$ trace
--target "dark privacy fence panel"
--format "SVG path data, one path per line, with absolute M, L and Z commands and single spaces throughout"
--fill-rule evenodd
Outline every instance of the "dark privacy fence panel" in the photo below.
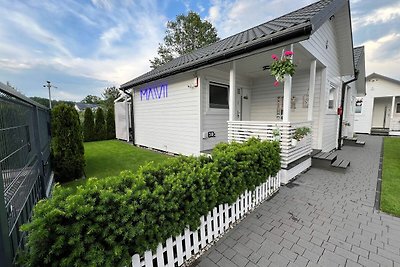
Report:
M 50 139 L 50 110 L 34 102 L 6 85 L 0 83 L 0 177 L 2 181 L 0 185 L 0 196 L 5 200 L 0 202 L 0 262 L 6 266 L 12 266 L 18 247 L 24 246 L 24 237 L 20 231 L 20 226 L 29 220 L 34 206 L 40 199 L 46 196 L 51 185 Z

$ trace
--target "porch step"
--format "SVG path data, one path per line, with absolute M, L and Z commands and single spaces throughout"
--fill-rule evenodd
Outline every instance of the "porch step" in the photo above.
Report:
M 349 165 L 350 167 L 350 161 L 343 159 L 336 159 L 336 161 L 331 164 L 333 165 L 331 165 L 334 169 L 332 170 L 339 171 L 344 171 L 346 170 Z
M 345 171 L 350 164 L 350 162 L 349 161 L 344 159 L 338 158 L 338 155 L 334 152 L 323 152 L 319 151 L 319 152 L 313 155 L 312 158 L 312 167 L 335 171 Z
M 360 147 L 365 145 L 365 141 L 361 141 L 356 138 L 344 138 L 343 141 L 343 145 L 352 146 Z
M 371 135 L 375 135 L 388 136 L 389 134 L 389 128 L 382 128 L 376 127 L 372 127 L 371 130 Z

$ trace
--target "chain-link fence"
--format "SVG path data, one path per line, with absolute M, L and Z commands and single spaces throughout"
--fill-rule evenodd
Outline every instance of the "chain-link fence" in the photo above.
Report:
M 48 195 L 52 181 L 50 155 L 50 111 L 46 108 L 24 96 L 8 86 L 0 83 L 0 176 L 3 180 L 0 184 L 0 195 L 4 198 L 4 202 L 0 200 L 0 258 L 1 266 L 7 266 L 12 265 L 18 248 L 24 245 L 24 237 L 20 231 L 20 226 L 29 220 L 34 206 L 40 199 Z

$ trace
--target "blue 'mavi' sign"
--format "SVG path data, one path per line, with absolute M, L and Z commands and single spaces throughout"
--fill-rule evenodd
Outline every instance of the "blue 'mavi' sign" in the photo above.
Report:
M 156 99 L 167 98 L 168 96 L 168 84 L 165 83 L 158 86 L 155 86 L 143 89 L 140 89 L 140 97 L 141 101 L 145 100 Z

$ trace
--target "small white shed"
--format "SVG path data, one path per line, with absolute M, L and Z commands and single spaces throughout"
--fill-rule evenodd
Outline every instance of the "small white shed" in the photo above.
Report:
M 121 91 L 121 96 L 115 100 L 114 104 L 115 108 L 115 122 L 116 138 L 122 140 L 129 142 L 131 141 L 130 135 L 131 127 L 131 104 L 130 99 L 127 95 L 122 92 Z

